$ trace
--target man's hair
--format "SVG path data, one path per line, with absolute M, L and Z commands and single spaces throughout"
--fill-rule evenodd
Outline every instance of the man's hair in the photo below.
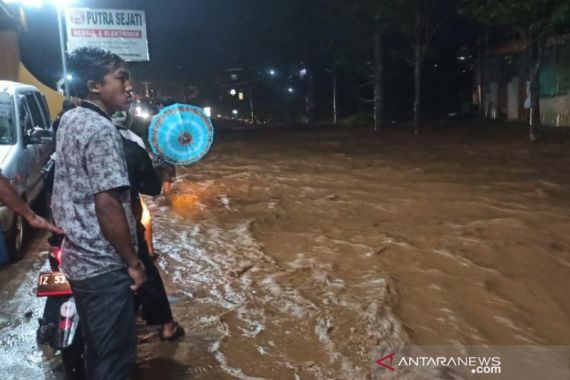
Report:
M 70 95 L 82 98 L 85 98 L 89 93 L 88 82 L 91 81 L 102 83 L 106 74 L 111 72 L 126 64 L 122 58 L 115 54 L 98 48 L 88 47 L 84 47 L 74 51 L 67 57 L 68 70 L 72 77 L 70 85 Z
M 75 108 L 75 104 L 71 101 L 67 99 L 66 98 L 63 102 L 62 107 L 62 111 L 68 111 L 74 108 Z

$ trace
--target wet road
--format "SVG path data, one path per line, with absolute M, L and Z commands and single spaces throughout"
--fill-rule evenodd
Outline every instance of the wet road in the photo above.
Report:
M 160 343 L 155 335 L 139 347 L 139 379 L 188 379 L 262 378 L 273 379 L 357 379 L 370 377 L 371 353 L 375 345 L 382 344 L 570 344 L 570 300 L 566 293 L 570 282 L 570 184 L 569 163 L 570 133 L 552 131 L 549 140 L 535 147 L 526 142 L 526 130 L 456 126 L 452 129 L 439 129 L 418 137 L 396 130 L 377 135 L 363 130 L 243 132 L 226 132 L 219 135 L 213 150 L 199 165 L 179 170 L 178 194 L 169 201 L 161 197 L 147 200 L 154 219 L 155 244 L 176 317 L 186 328 L 188 337 L 177 343 Z M 10 353 L 0 357 L 1 378 L 54 378 L 33 340 L 40 302 L 34 298 L 32 288 L 43 259 L 41 238 L 23 262 L 0 272 L 0 288 L 3 307 L 0 313 L 0 345 Z M 32 310 L 35 316 L 26 320 L 25 312 Z

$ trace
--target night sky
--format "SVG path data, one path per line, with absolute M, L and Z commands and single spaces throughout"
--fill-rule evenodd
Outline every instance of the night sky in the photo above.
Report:
M 223 47 L 232 28 L 232 12 L 235 2 L 223 1 L 172 0 L 160 1 L 150 0 L 96 1 L 77 1 L 76 7 L 143 9 L 146 13 L 151 62 L 134 64 L 134 70 L 149 74 L 156 78 L 176 79 L 181 77 L 187 79 L 200 78 L 211 73 L 231 60 L 224 52 Z M 58 79 L 60 63 L 56 16 L 55 10 L 50 5 L 38 10 L 32 9 L 27 10 L 28 24 L 28 32 L 22 40 L 25 63 L 42 79 L 50 84 Z
M 287 73 L 273 83 L 261 82 L 257 92 L 268 99 L 276 90 L 262 87 L 298 85 L 298 108 L 301 113 L 304 101 L 300 95 L 305 89 L 290 76 L 304 62 L 311 61 L 314 69 L 317 110 L 324 118 L 329 116 L 332 96 L 331 85 L 331 54 L 322 49 L 314 35 L 322 32 L 315 18 L 321 11 L 318 0 L 308 1 L 296 0 L 284 1 L 252 0 L 79 0 L 73 7 L 141 9 L 145 11 L 146 17 L 151 61 L 146 63 L 134 63 L 130 65 L 136 81 L 158 81 L 199 86 L 201 95 L 218 92 L 222 70 L 232 67 L 246 67 L 257 74 L 269 67 L 276 67 Z M 469 100 L 472 78 L 455 59 L 461 48 L 473 41 L 473 34 L 462 20 L 451 20 L 437 37 L 424 65 L 424 88 L 432 91 L 425 103 L 426 112 L 449 112 L 460 106 L 458 102 Z M 54 85 L 60 76 L 61 70 L 55 8 L 46 4 L 41 10 L 27 10 L 28 31 L 22 38 L 23 60 L 36 76 L 49 85 Z M 385 40 L 386 53 L 386 108 L 395 118 L 409 114 L 413 88 L 413 74 L 407 41 L 391 36 Z M 359 98 L 372 98 L 371 87 L 355 89 L 355 84 L 369 80 L 362 73 L 368 61 L 363 58 L 359 73 L 355 74 L 351 69 L 339 74 L 340 113 L 346 116 L 359 112 L 369 112 L 369 105 L 360 103 Z M 332 22 L 327 32 L 333 36 L 342 32 Z M 273 108 L 278 107 L 283 98 L 273 95 Z M 333 15 L 333 20 L 340 20 L 344 15 Z M 366 44 L 363 40 L 353 44 Z M 208 101 L 216 96 L 209 95 Z

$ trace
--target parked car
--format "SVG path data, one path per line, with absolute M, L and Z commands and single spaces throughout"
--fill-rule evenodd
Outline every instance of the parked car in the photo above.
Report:
M 19 195 L 29 204 L 35 202 L 42 194 L 44 184 L 42 173 L 42 169 L 54 151 L 54 146 L 49 112 L 45 97 L 36 87 L 19 83 L 7 81 L 0 81 L 0 173 L 9 180 L 16 189 Z M 20 257 L 25 235 L 25 224 L 23 218 L 15 214 L 5 206 L 0 205 L 0 226 L 5 236 L 8 250 L 13 261 Z

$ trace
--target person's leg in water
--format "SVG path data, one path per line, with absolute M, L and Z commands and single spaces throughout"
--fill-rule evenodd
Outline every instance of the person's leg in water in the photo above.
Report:
M 170 181 L 164 181 L 163 184 L 163 195 L 168 196 L 172 194 L 172 182 Z
M 157 255 L 154 249 L 153 239 L 152 238 L 153 234 L 152 227 L 152 219 L 149 211 L 147 206 L 142 197 L 140 197 L 140 200 L 142 208 L 142 214 L 141 223 L 144 228 L 144 239 L 147 243 L 148 251 L 150 256 L 153 261 L 157 259 Z
M 147 277 L 147 281 L 139 291 L 139 298 L 142 309 L 142 316 L 148 325 L 161 325 L 160 337 L 164 340 L 173 340 L 185 335 L 184 329 L 174 320 L 164 285 L 157 268 L 150 258 L 147 245 L 145 241 L 139 237 L 139 257 L 144 264 Z
M 161 171 L 162 171 L 163 189 L 163 195 L 167 196 L 171 195 L 173 191 L 172 186 L 176 178 L 176 170 L 175 166 L 171 164 L 165 163 L 164 166 Z

